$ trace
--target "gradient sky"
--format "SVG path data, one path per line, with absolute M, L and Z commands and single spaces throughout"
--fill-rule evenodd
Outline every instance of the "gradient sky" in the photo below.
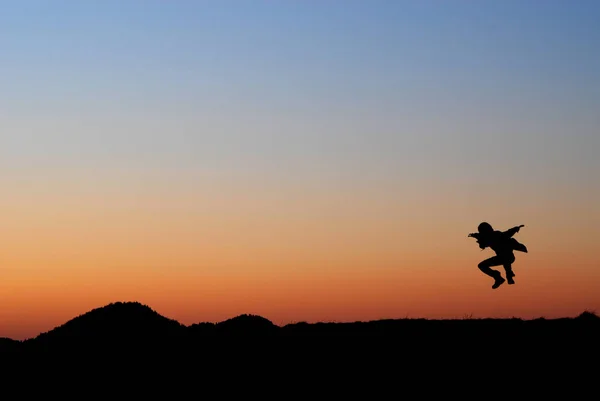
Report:
M 30 338 L 89 310 L 116 301 L 139 301 L 184 324 L 221 321 L 244 313 L 259 314 L 276 323 L 371 320 L 386 318 L 547 317 L 575 316 L 585 310 L 600 311 L 600 178 L 600 1 L 296 1 L 132 1 L 20 1 L 0 2 L 0 254 L 0 337 Z M 529 247 L 530 254 L 517 253 L 515 285 L 491 289 L 493 280 L 477 270 L 477 262 L 492 255 L 466 236 L 484 219 L 499 229 L 525 224 L 517 238 Z

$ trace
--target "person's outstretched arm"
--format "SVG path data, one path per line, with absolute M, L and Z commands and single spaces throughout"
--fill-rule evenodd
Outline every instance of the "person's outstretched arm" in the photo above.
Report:
M 468 234 L 468 237 L 471 237 L 476 239 L 478 244 L 481 249 L 484 249 L 488 246 L 483 243 L 482 238 L 480 233 L 472 233 Z
M 505 231 L 504 230 L 504 234 L 510 237 L 514 236 L 517 232 L 518 233 L 521 227 L 524 227 L 524 225 L 521 225 L 514 227 Z

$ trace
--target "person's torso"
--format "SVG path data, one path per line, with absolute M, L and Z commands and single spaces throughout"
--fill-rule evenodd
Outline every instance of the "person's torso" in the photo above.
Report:
M 512 254 L 513 252 L 512 246 L 510 241 L 510 237 L 499 231 L 494 231 L 490 236 L 487 242 L 489 246 L 495 253 L 499 255 L 508 254 Z

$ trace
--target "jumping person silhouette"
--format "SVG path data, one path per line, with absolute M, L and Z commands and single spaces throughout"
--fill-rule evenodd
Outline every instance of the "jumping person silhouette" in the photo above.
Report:
M 512 237 L 525 225 L 516 226 L 506 231 L 494 230 L 490 224 L 486 222 L 482 222 L 478 227 L 478 233 L 469 233 L 468 237 L 472 237 L 476 239 L 480 249 L 491 248 L 497 255 L 478 263 L 478 268 L 487 275 L 495 279 L 492 289 L 495 289 L 508 280 L 508 284 L 514 284 L 514 273 L 512 269 L 512 265 L 515 261 L 514 251 L 528 252 L 526 246 L 520 243 Z M 503 266 L 506 274 L 506 281 L 499 271 L 490 268 L 496 266 Z

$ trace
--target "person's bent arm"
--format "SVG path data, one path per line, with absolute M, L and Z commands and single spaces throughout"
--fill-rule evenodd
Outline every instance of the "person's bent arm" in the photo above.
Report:
M 524 227 L 524 225 L 520 225 L 518 226 L 517 226 L 505 231 L 504 234 L 510 237 L 514 236 L 517 232 L 518 233 L 521 227 Z

